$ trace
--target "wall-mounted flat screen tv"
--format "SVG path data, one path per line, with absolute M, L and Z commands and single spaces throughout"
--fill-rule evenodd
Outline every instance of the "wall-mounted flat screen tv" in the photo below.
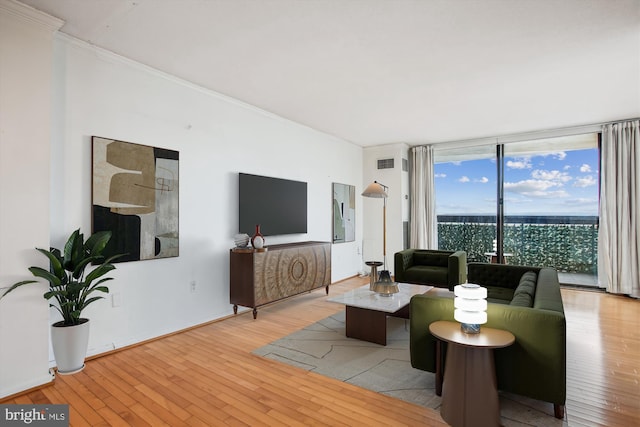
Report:
M 252 236 L 255 232 L 255 228 L 259 223 L 261 233 L 266 236 L 307 233 L 307 183 L 303 182 L 255 175 L 239 173 L 239 232 Z

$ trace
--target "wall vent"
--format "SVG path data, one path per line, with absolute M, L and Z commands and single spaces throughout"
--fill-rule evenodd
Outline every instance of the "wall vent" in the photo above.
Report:
M 381 159 L 377 161 L 377 169 L 393 169 L 394 167 L 394 158 L 389 158 L 391 159 Z
M 408 172 L 408 160 L 403 158 L 402 161 L 402 170 L 406 172 Z

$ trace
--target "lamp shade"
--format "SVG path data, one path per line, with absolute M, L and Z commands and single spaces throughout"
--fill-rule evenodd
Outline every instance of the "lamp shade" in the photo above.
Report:
M 363 192 L 362 196 L 366 197 L 379 198 L 386 198 L 387 194 L 383 185 L 374 180 Z
M 387 270 L 381 270 L 379 280 L 374 283 L 373 290 L 375 292 L 382 296 L 391 296 L 395 293 L 399 292 L 398 284 L 391 279 L 390 272 Z
M 461 323 L 462 330 L 466 333 L 480 333 L 480 325 L 487 322 L 487 304 L 486 300 L 487 294 L 487 289 L 475 284 L 466 283 L 454 287 L 454 293 L 455 297 L 454 304 L 454 319 Z

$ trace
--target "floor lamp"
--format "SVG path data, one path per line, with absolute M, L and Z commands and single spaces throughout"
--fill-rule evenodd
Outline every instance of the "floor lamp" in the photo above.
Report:
M 374 284 L 374 288 L 373 290 L 381 295 L 388 296 L 398 292 L 398 285 L 391 280 L 390 274 L 386 267 L 386 205 L 387 191 L 388 187 L 374 180 L 363 192 L 361 196 L 373 198 L 383 198 L 383 269 L 380 273 L 379 279 Z

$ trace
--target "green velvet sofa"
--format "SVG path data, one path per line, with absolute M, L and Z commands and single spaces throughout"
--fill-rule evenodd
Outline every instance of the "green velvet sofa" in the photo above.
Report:
M 566 323 L 557 272 L 551 268 L 516 266 L 500 264 L 468 263 L 468 283 L 475 283 L 487 288 L 488 296 L 487 323 L 483 326 L 511 331 L 515 337 L 515 343 L 509 347 L 495 350 L 496 376 L 498 389 L 539 400 L 553 403 L 556 418 L 563 418 L 566 395 Z M 435 373 L 438 381 L 442 379 L 442 374 L 436 371 L 436 359 L 440 357 L 440 366 L 444 366 L 446 349 L 446 343 L 442 343 L 442 355 L 436 356 L 436 340 L 427 330 L 431 323 L 440 320 L 454 321 L 453 293 L 441 290 L 412 297 L 410 304 L 410 354 L 412 367 Z M 437 392 L 441 391 L 441 382 L 436 386 Z
M 440 287 L 445 287 L 452 291 L 455 285 L 465 283 L 467 276 L 467 260 L 465 251 L 452 251 L 436 250 L 414 249 L 407 249 L 394 254 L 394 277 L 396 282 L 410 283 Z

